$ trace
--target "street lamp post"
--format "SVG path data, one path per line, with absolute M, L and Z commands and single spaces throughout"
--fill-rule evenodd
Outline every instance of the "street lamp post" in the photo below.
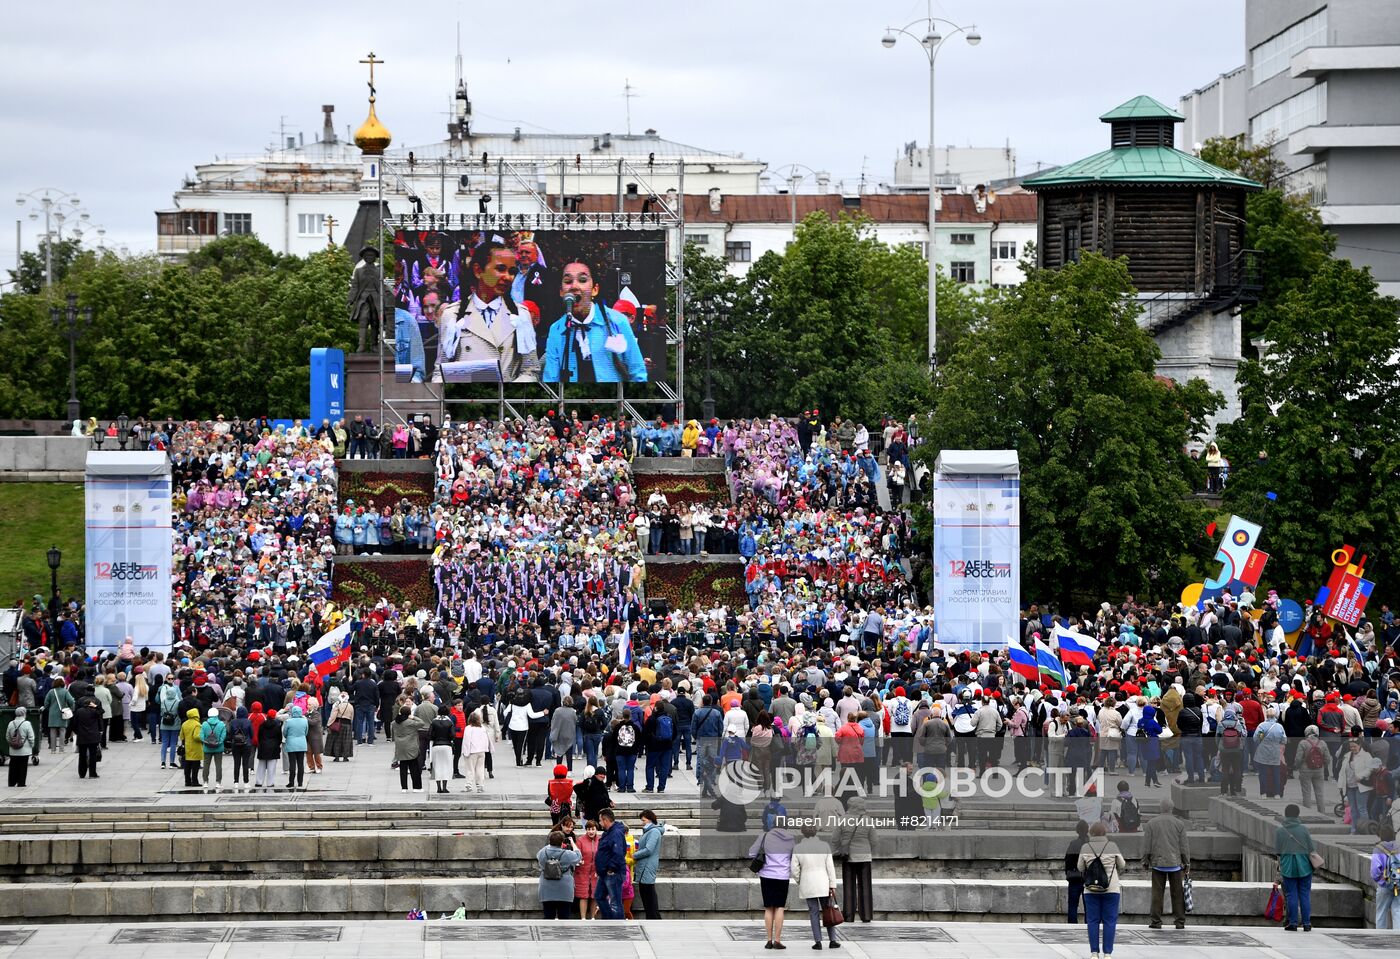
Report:
M 61 563 L 62 553 L 55 545 L 48 550 L 46 556 L 51 573 L 51 597 L 49 606 L 52 625 L 55 635 L 57 630 L 57 620 L 60 603 L 58 592 L 57 575 Z
M 76 194 L 47 187 L 37 191 L 18 194 L 16 204 L 23 208 L 31 200 L 40 208 L 29 213 L 30 219 L 37 220 L 41 211 L 44 218 L 45 287 L 51 286 L 53 279 L 53 247 L 55 242 L 60 242 L 64 222 L 75 215 L 82 223 L 90 220 L 90 214 L 81 208 L 81 202 Z
M 76 360 L 75 345 L 77 338 L 91 327 L 93 316 L 92 306 L 78 307 L 76 294 L 69 293 L 66 298 L 65 308 L 51 307 L 50 316 L 54 325 L 64 331 L 69 343 L 69 370 L 70 396 L 67 402 L 67 418 L 70 422 L 80 419 L 79 402 L 76 393 Z
M 118 439 L 121 452 L 126 450 L 128 439 L 127 429 L 129 424 L 129 419 L 125 413 L 119 415 L 117 420 L 118 430 Z
M 806 165 L 798 163 L 791 163 L 776 169 L 774 173 L 780 173 L 785 170 L 788 172 L 785 178 L 787 183 L 790 201 L 790 225 L 795 235 L 796 219 L 796 202 L 797 190 L 801 183 L 810 177 L 820 182 L 828 174 L 814 170 Z M 799 174 L 799 169 L 807 172 Z
M 937 360 L 936 334 L 937 330 L 936 253 L 936 188 L 934 164 L 935 136 L 935 68 L 937 54 L 946 41 L 962 33 L 969 45 L 976 46 L 982 39 L 975 25 L 963 26 L 930 15 L 913 21 L 901 28 L 888 27 L 881 43 L 887 48 L 894 47 L 900 34 L 912 39 L 924 49 L 929 63 L 929 132 L 927 161 L 929 184 L 928 213 L 928 281 L 929 289 L 928 322 L 928 347 L 930 369 L 936 368 Z M 925 33 L 920 36 L 911 31 L 922 24 Z M 940 34 L 939 24 L 950 30 L 946 35 Z

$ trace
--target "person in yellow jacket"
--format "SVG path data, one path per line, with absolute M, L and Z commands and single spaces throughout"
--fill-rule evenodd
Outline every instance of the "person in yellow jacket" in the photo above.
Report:
M 201 786 L 199 777 L 204 753 L 199 709 L 191 709 L 187 711 L 187 720 L 181 725 L 179 738 L 183 757 L 182 766 L 185 778 L 184 786 L 188 788 L 195 788 Z
M 682 432 L 681 440 L 682 456 L 694 456 L 701 433 L 698 421 L 692 419 L 687 422 Z

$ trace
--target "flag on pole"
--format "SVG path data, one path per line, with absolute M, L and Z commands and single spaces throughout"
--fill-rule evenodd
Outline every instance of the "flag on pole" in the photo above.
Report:
M 351 639 L 352 625 L 351 621 L 347 620 L 325 634 L 308 650 L 308 658 L 319 674 L 323 676 L 330 675 L 351 659 L 352 651 L 352 643 Z
M 620 640 L 618 649 L 619 661 L 620 666 L 624 669 L 631 670 L 633 660 L 630 619 L 625 622 L 624 631 Z
M 1366 664 L 1365 654 L 1362 648 L 1353 634 L 1347 631 L 1347 641 L 1353 655 L 1360 665 L 1364 668 Z
M 1090 636 L 1074 631 L 1060 624 L 1056 624 L 1053 633 L 1062 662 L 1066 664 L 1092 666 L 1094 655 L 1099 645 L 1098 641 Z
M 1017 643 L 1008 641 L 1008 656 L 1011 670 L 1016 673 L 1034 682 L 1039 680 L 1039 671 L 1034 657 Z
M 1050 646 L 1038 638 L 1035 641 L 1035 659 L 1039 670 L 1039 674 L 1054 680 L 1061 686 L 1065 686 L 1065 678 L 1064 667 Z

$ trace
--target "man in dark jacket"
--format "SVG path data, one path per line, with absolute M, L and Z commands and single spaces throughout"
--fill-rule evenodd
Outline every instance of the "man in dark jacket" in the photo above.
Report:
M 599 840 L 594 860 L 597 879 L 595 895 L 601 919 L 621 920 L 623 916 L 622 895 L 623 878 L 626 867 L 626 842 L 623 824 L 616 822 L 611 808 L 599 812 L 599 824 L 604 830 Z
M 100 760 L 100 745 L 105 726 L 100 705 L 94 697 L 87 696 L 78 700 L 72 721 L 72 730 L 76 741 L 79 761 L 78 766 L 78 778 L 98 778 L 97 765 Z
M 692 767 L 693 744 L 692 733 L 692 725 L 696 706 L 684 687 L 681 693 L 671 702 L 676 714 L 675 718 L 677 746 L 673 751 L 672 769 L 679 770 L 680 754 L 683 748 L 685 755 L 685 768 L 689 771 Z
M 358 744 L 372 744 L 374 740 L 376 717 L 379 706 L 379 689 L 367 670 L 361 672 L 352 687 L 351 693 L 354 710 L 354 723 L 355 739 Z
M 559 706 L 560 702 L 557 688 L 552 685 L 546 685 L 543 676 L 537 676 L 529 691 L 530 705 L 534 710 L 545 712 L 544 716 L 530 719 L 527 734 L 527 765 L 532 763 L 536 766 L 540 766 L 546 750 L 548 735 L 552 719 L 553 710 Z
M 698 782 L 702 789 L 702 797 L 713 798 L 714 780 L 717 770 L 719 741 L 723 731 L 723 716 L 720 710 L 713 705 L 713 696 L 705 695 L 701 708 L 695 711 L 692 722 L 692 728 L 698 751 L 696 773 Z
M 665 699 L 658 699 L 646 721 L 643 728 L 646 744 L 646 785 L 643 792 L 651 793 L 655 785 L 657 792 L 663 793 L 672 768 L 672 756 L 677 720 L 677 709 Z

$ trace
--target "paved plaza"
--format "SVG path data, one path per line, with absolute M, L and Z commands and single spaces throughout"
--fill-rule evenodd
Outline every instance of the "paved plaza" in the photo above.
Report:
M 58 959 L 97 954 L 114 959 L 240 959 L 244 957 L 291 956 L 301 959 L 402 959 L 492 955 L 521 958 L 538 956 L 622 959 L 686 956 L 690 959 L 756 954 L 764 950 L 762 923 L 720 920 L 605 923 L 595 922 L 431 921 L 145 924 L 82 924 L 0 927 L 0 958 Z M 959 922 L 955 923 L 878 923 L 841 927 L 844 959 L 899 959 L 913 955 L 947 959 L 1066 959 L 1088 955 L 1082 927 Z M 1126 959 L 1155 959 L 1168 950 L 1172 959 L 1219 959 L 1224 956 L 1264 959 L 1367 956 L 1395 949 L 1394 939 L 1385 933 L 1350 931 L 1290 933 L 1274 928 L 1196 927 L 1183 931 L 1120 927 L 1114 955 Z M 783 937 L 790 950 L 810 947 L 805 919 L 790 912 Z

